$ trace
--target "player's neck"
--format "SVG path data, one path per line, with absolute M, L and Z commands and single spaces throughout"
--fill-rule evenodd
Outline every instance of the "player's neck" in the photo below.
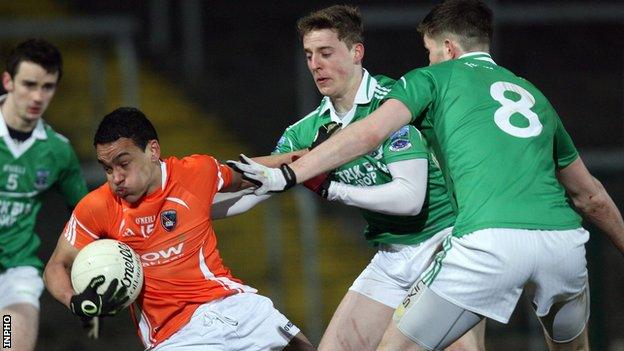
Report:
M 160 191 L 163 187 L 163 180 L 164 182 L 162 175 L 161 161 L 159 160 L 158 159 L 157 164 L 153 165 L 152 181 L 151 181 L 146 193 L 146 196 L 149 196 L 154 193 Z
M 359 87 L 363 78 L 363 72 L 361 68 L 359 69 L 351 81 L 348 87 L 347 93 L 339 97 L 331 98 L 332 103 L 337 113 L 345 113 L 349 112 L 352 108 L 354 104 L 355 98 L 359 89 Z
M 38 119 L 32 120 L 27 120 L 19 117 L 18 113 L 17 113 L 12 100 L 9 95 L 2 105 L 0 105 L 0 110 L 4 118 L 6 125 L 14 130 L 27 133 L 33 131 L 37 124 Z

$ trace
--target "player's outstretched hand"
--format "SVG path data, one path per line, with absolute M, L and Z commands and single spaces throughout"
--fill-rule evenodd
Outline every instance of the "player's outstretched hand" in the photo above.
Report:
M 113 279 L 110 283 L 106 291 L 102 294 L 97 294 L 97 288 L 105 282 L 105 277 L 101 275 L 92 279 L 84 291 L 73 296 L 70 301 L 70 307 L 73 313 L 80 317 L 90 317 L 114 315 L 123 308 L 124 303 L 130 298 L 127 295 L 127 288 L 123 285 L 117 290 L 119 283 L 118 279 Z
M 324 198 L 328 197 L 329 190 L 332 181 L 330 176 L 331 172 L 324 172 L 302 183 L 304 186 L 315 193 Z M 300 156 L 295 155 L 291 157 L 293 162 L 300 158 Z
M 243 175 L 243 179 L 247 180 L 257 185 L 258 188 L 253 192 L 257 195 L 263 195 L 270 192 L 274 193 L 284 191 L 296 185 L 296 177 L 293 171 L 287 164 L 283 164 L 278 168 L 271 168 L 260 164 L 252 160 L 243 154 L 240 154 L 240 161 L 225 161 L 228 165 Z

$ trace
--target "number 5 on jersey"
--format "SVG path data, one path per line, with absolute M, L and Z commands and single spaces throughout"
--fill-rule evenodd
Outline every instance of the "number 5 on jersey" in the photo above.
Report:
M 513 83 L 500 81 L 492 84 L 490 88 L 490 93 L 493 99 L 500 103 L 501 107 L 495 111 L 494 120 L 497 126 L 505 132 L 515 137 L 524 138 L 534 137 L 540 134 L 542 130 L 542 126 L 537 114 L 530 110 L 535 104 L 535 98 L 530 92 L 520 86 Z M 511 118 L 514 113 L 519 113 L 528 120 L 528 127 L 518 127 L 511 124 Z M 503 95 L 508 91 L 514 92 L 519 95 L 520 99 L 516 101 L 509 99 Z

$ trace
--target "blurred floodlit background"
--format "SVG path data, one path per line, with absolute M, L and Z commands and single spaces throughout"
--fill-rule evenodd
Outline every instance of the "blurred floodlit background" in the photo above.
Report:
M 73 142 L 92 188 L 102 183 L 103 173 L 94 163 L 91 134 L 102 116 L 117 106 L 137 105 L 151 118 L 159 132 L 164 156 L 206 152 L 224 160 L 236 157 L 240 151 L 253 156 L 269 154 L 284 129 L 312 110 L 320 99 L 309 76 L 295 28 L 296 19 L 317 8 L 337 3 L 330 1 L 69 0 L 0 1 L 0 56 L 4 57 L 17 42 L 32 36 L 46 37 L 62 49 L 66 70 L 56 96 L 44 118 Z M 591 171 L 601 180 L 621 209 L 624 205 L 624 4 L 620 1 L 499 1 L 488 1 L 494 11 L 496 26 L 492 51 L 495 61 L 536 84 L 554 104 Z M 220 251 L 235 275 L 273 299 L 277 307 L 317 343 L 341 297 L 375 252 L 362 238 L 363 223 L 356 210 L 322 202 L 303 190 L 276 196 L 244 215 L 216 222 Z M 372 74 L 384 74 L 397 78 L 410 69 L 429 63 L 415 27 L 436 1 L 370 1 L 350 1 L 361 8 L 364 16 L 366 49 L 364 65 Z M 592 294 L 591 339 L 594 350 L 624 350 L 624 303 L 620 293 L 624 288 L 624 259 L 598 231 L 594 231 L 587 248 Z M 128 313 L 104 321 L 101 341 L 87 340 L 76 317 L 44 293 L 38 350 L 142 350 Z M 489 322 L 486 338 L 489 350 L 545 350 L 540 328 L 526 299 L 522 299 L 509 325 Z M 68 215 L 58 196 L 52 193 L 40 214 L 39 233 L 43 238 L 42 256 L 48 258 Z

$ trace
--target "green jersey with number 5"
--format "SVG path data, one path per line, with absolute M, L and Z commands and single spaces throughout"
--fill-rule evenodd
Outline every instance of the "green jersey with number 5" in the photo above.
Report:
M 0 112 L 0 166 L 3 170 L 0 174 L 0 273 L 11 267 L 31 266 L 41 270 L 43 265 L 37 254 L 40 244 L 40 240 L 34 231 L 36 218 L 42 204 L 43 192 L 52 187 L 57 188 L 70 206 L 74 206 L 87 192 L 86 184 L 82 177 L 80 166 L 76 156 L 67 139 L 55 132 L 42 121 L 39 121 L 31 136 L 23 142 L 17 142 L 10 137 L 4 118 Z
M 541 92 L 528 81 L 499 66 L 485 53 L 471 53 L 456 59 L 411 71 L 401 78 L 386 97 L 399 100 L 407 106 L 412 116 L 412 123 L 419 127 L 433 148 L 457 201 L 458 213 L 453 235 L 458 236 L 487 228 L 506 228 L 548 230 L 563 230 L 581 227 L 581 219 L 572 208 L 556 176 L 556 169 L 567 166 L 577 158 L 578 154 L 553 107 Z

